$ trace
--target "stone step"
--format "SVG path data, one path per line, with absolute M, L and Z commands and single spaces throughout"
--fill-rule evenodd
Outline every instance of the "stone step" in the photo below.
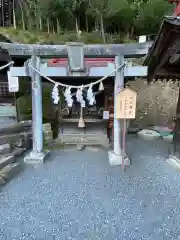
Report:
M 16 157 L 20 156 L 24 153 L 26 149 L 22 148 L 15 148 L 12 152 L 12 153 L 5 154 L 0 156 L 0 186 L 2 186 L 4 185 L 10 180 L 17 174 L 22 170 L 23 166 L 24 165 L 20 162 L 16 162 Z
M 10 156 L 1 156 L 0 159 L 0 169 L 4 168 L 5 166 L 14 162 L 14 156 L 12 155 L 8 155 Z
M 25 151 L 25 149 L 23 148 L 16 148 L 11 152 L 13 153 L 8 153 L 0 156 L 0 169 L 1 169 L 5 166 L 9 164 L 11 164 L 15 161 L 15 157 L 21 156 Z
M 9 143 L 5 143 L 7 144 L 1 144 L 0 147 L 0 155 L 10 153 L 11 151 L 11 147 Z
M 21 156 L 26 150 L 25 148 L 20 148 L 16 147 L 13 151 L 12 153 L 14 156 L 15 157 Z
M 20 163 L 12 163 L 5 166 L 5 167 L 0 170 L 0 186 L 3 186 L 19 173 L 20 173 L 23 168 L 22 164 Z

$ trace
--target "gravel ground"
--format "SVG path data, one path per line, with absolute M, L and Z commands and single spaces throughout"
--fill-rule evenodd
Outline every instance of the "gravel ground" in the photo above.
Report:
M 71 239 L 84 240 L 93 240 L 97 239 L 102 240 L 150 240 L 176 240 L 180 239 L 180 174 L 164 161 L 168 153 L 168 146 L 159 141 L 155 143 L 145 142 L 135 139 L 131 139 L 128 143 L 128 152 L 132 160 L 132 166 L 123 173 L 120 167 L 111 167 L 108 162 L 107 152 L 102 150 L 96 151 L 92 151 L 88 150 L 80 152 L 76 151 L 69 151 L 53 152 L 46 163 L 35 168 L 29 167 L 15 179 L 5 186 L 0 193 L 0 239 L 17 240 L 23 239 L 27 240 L 31 239 L 40 240 L 67 240 Z

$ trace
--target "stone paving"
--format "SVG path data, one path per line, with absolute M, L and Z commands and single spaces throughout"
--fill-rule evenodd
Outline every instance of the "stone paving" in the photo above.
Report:
M 29 166 L 19 176 L 4 187 L 0 193 L 0 239 L 17 240 L 23 239 L 28 240 L 95 240 L 174 240 L 180 239 L 180 174 L 164 161 L 168 154 L 168 145 L 157 142 L 153 143 L 135 139 L 131 139 L 128 143 L 128 152 L 132 160 L 132 166 L 123 173 L 120 167 L 111 167 L 108 162 L 108 156 L 107 152 L 102 150 L 96 151 L 84 150 L 86 151 L 54 151 L 51 155 L 46 163 L 35 168 Z

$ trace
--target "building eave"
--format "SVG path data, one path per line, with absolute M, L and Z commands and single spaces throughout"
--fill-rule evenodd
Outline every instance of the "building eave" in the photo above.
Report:
M 169 58 L 175 54 L 180 51 L 180 18 L 176 17 L 165 17 L 161 25 L 156 38 L 151 48 L 150 48 L 143 65 L 149 66 L 148 67 L 148 80 L 152 80 L 154 77 L 162 75 L 163 76 L 165 72 L 169 76 L 174 75 L 172 76 L 180 75 L 180 72 L 176 71 L 175 69 L 171 72 L 164 71 L 168 66 L 169 68 Z

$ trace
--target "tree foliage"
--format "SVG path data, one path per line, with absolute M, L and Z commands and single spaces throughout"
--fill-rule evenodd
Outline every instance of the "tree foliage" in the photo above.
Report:
M 45 0 L 8 0 L 13 3 L 6 9 L 1 12 L 7 15 L 7 10 L 9 15 L 10 21 L 7 23 L 15 28 L 21 28 L 29 31 L 34 30 L 52 33 L 62 34 L 68 31 L 76 31 L 77 35 L 81 32 L 90 32 L 94 31 L 100 33 L 103 41 L 106 42 L 107 35 L 114 34 L 133 39 L 136 35 L 151 34 L 155 34 L 159 26 L 163 16 L 166 15 L 171 14 L 172 8 L 168 1 L 160 0 Z M 3 22 L 3 26 L 7 25 Z

